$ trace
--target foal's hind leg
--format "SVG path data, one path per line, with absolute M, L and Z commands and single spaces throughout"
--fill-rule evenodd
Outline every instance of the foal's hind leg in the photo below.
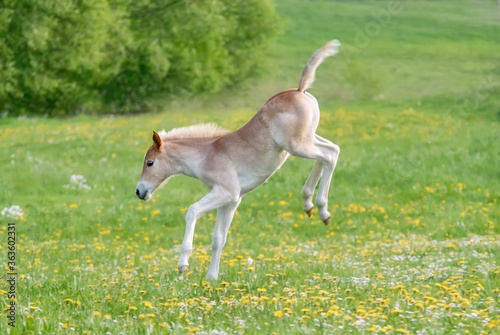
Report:
M 319 215 L 320 217 L 326 225 L 329 223 L 330 218 L 330 214 L 327 209 L 328 207 L 328 197 L 329 189 L 333 172 L 336 166 L 340 150 L 339 146 L 315 134 L 315 146 L 322 148 L 323 152 L 327 153 L 329 163 L 327 164 L 323 163 L 323 171 L 316 198 L 316 204 L 318 207 Z
M 321 176 L 323 167 L 322 163 L 320 161 L 316 161 L 314 166 L 302 190 L 303 204 L 303 208 L 307 215 L 311 217 L 314 206 L 312 202 L 313 197 L 315 189 Z
M 328 205 L 328 194 L 332 176 L 334 170 L 337 162 L 340 151 L 339 147 L 331 142 L 315 134 L 314 137 L 285 144 L 284 147 L 292 155 L 305 158 L 313 159 L 317 161 L 304 188 L 308 191 L 314 188 L 318 178 L 321 177 L 316 202 L 321 220 L 328 225 L 330 218 L 330 214 L 327 209 Z M 318 174 L 319 166 L 322 166 L 321 174 Z M 311 205 L 304 201 L 304 205 Z M 309 196 L 310 192 L 305 195 Z M 305 193 L 303 189 L 303 195 Z

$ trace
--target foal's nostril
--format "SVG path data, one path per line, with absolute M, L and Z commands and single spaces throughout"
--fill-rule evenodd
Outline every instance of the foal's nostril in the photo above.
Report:
M 136 189 L 136 192 L 135 192 L 138 197 L 139 197 L 140 193 L 138 189 Z

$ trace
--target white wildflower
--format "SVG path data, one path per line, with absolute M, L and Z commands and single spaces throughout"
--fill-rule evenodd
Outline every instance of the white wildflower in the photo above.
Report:
M 70 178 L 70 184 L 67 184 L 63 186 L 64 188 L 77 189 L 83 189 L 90 190 L 90 186 L 89 186 L 85 184 L 86 180 L 83 175 L 72 175 Z
M 20 206 L 14 205 L 9 208 L 7 207 L 3 209 L 0 213 L 3 216 L 13 218 L 22 218 L 24 215 L 24 213 Z

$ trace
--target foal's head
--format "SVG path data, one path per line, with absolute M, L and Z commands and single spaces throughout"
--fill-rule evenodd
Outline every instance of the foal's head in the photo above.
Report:
M 170 175 L 164 147 L 165 145 L 158 133 L 154 131 L 153 134 L 153 144 L 149 149 L 145 155 L 142 173 L 136 188 L 136 195 L 143 200 L 149 200 L 154 192 Z

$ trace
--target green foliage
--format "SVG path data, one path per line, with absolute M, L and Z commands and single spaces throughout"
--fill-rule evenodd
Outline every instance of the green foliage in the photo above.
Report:
M 0 37 L 0 110 L 15 114 L 47 114 L 51 115 L 72 114 L 79 111 L 106 112 L 131 112 L 148 110 L 155 97 L 183 93 L 213 93 L 224 87 L 234 85 L 255 74 L 262 66 L 269 43 L 279 30 L 279 23 L 269 0 L 235 1 L 222 0 L 184 1 L 147 0 L 131 2 L 123 0 L 94 0 L 82 2 L 63 0 L 56 3 L 44 0 L 7 0 L 0 11 L 0 25 L 5 28 Z

